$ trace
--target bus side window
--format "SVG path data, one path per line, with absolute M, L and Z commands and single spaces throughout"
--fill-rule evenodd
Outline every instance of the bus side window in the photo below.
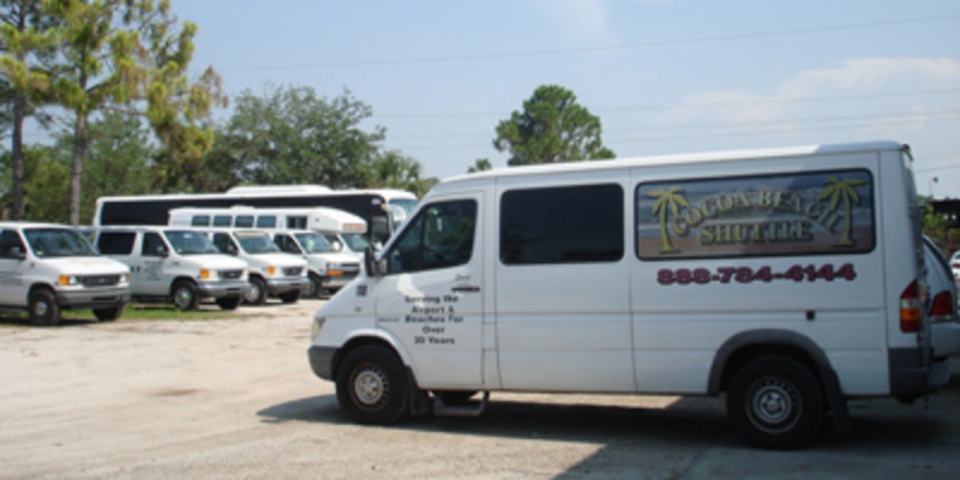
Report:
M 204 227 L 209 226 L 210 222 L 210 217 L 207 215 L 194 215 L 191 220 L 191 226 L 198 227 Z

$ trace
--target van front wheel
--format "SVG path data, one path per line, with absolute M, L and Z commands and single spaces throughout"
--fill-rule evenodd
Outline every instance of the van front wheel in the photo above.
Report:
M 344 413 L 354 421 L 364 424 L 390 424 L 402 418 L 407 412 L 408 402 L 407 395 L 408 391 L 406 374 L 400 361 L 393 352 L 384 347 L 375 345 L 357 347 L 349 353 L 338 368 L 336 378 L 336 391 L 339 404 Z
M 751 444 L 762 448 L 777 449 L 793 449 L 805 446 L 819 430 L 824 418 L 824 400 L 822 390 L 817 380 L 807 367 L 791 359 L 781 356 L 769 355 L 756 358 L 747 363 L 734 374 L 730 382 L 726 397 L 728 419 Z
M 173 303 L 178 310 L 185 311 L 189 311 L 197 309 L 200 303 L 200 299 L 197 286 L 192 282 L 184 280 L 179 280 L 173 286 L 172 291 Z
M 30 293 L 28 307 L 30 320 L 35 325 L 55 325 L 59 324 L 61 316 L 61 310 L 55 295 L 51 290 L 44 288 L 39 288 Z

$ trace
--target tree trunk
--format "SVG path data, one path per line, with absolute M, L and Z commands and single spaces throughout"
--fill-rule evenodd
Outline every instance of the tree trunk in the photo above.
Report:
M 25 211 L 24 200 L 24 155 L 22 142 L 23 134 L 23 126 L 27 104 L 25 95 L 20 92 L 16 92 L 14 98 L 12 142 L 13 192 L 13 202 L 11 214 L 11 219 L 16 221 L 23 220 Z
M 77 114 L 74 130 L 73 155 L 73 159 L 70 182 L 69 195 L 69 224 L 78 227 L 80 219 L 81 181 L 83 166 L 82 161 L 85 148 L 84 127 L 85 129 L 85 116 L 81 114 Z

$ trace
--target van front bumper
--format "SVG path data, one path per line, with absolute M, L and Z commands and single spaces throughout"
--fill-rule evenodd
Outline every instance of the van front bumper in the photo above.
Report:
M 341 288 L 345 286 L 355 279 L 359 274 L 356 272 L 348 273 L 344 272 L 339 275 L 329 275 L 325 277 L 322 286 L 326 288 Z
M 273 296 L 295 291 L 302 291 L 309 287 L 309 279 L 306 277 L 288 277 L 284 278 L 266 278 L 266 290 L 269 295 Z
M 247 281 L 231 280 L 230 281 L 210 282 L 198 282 L 198 289 L 201 296 L 206 297 L 220 298 L 231 297 L 240 297 L 247 294 L 252 287 Z
M 338 349 L 333 347 L 327 347 L 311 346 L 308 350 L 308 356 L 311 368 L 317 377 L 327 380 L 334 380 L 333 373 L 334 360 Z
M 61 307 L 73 309 L 88 308 L 110 308 L 123 305 L 131 301 L 131 294 L 128 287 L 113 287 L 108 288 L 67 290 L 61 289 L 56 292 L 58 303 Z

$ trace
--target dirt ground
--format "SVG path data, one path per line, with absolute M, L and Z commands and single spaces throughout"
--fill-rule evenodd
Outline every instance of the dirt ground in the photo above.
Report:
M 0 317 L 0 479 L 121 478 L 152 479 L 211 478 L 533 478 L 640 478 L 663 479 L 755 478 L 960 478 L 960 375 L 955 374 L 948 390 L 909 407 L 887 399 L 851 402 L 853 432 L 843 435 L 825 431 L 814 446 L 801 452 L 767 452 L 746 448 L 727 427 L 721 399 L 668 397 L 493 394 L 487 411 L 481 418 L 417 418 L 389 428 L 353 425 L 339 412 L 332 384 L 314 377 L 306 359 L 311 315 L 322 303 L 304 300 L 296 304 L 239 309 L 237 319 L 208 321 L 120 321 L 113 323 L 69 321 L 58 327 L 40 328 Z

